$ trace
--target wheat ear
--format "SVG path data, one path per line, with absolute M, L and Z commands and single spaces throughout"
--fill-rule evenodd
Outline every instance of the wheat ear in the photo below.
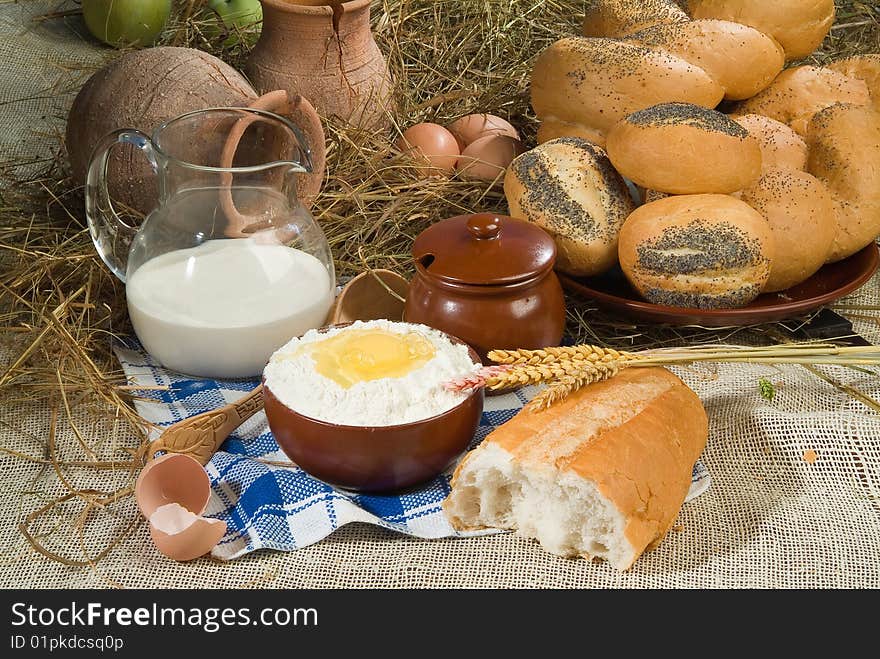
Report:
M 587 385 L 612 378 L 623 368 L 627 366 L 626 362 L 616 362 L 612 362 L 593 364 L 585 364 L 578 370 L 563 375 L 552 382 L 528 403 L 527 408 L 533 411 L 539 411 L 548 408 L 555 403 L 562 400 L 575 391 Z
M 514 388 L 554 381 L 569 375 L 580 377 L 589 377 L 598 372 L 597 365 L 591 362 L 582 360 L 578 361 L 563 359 L 549 363 L 505 365 L 504 369 L 486 378 L 486 386 L 492 390 Z
M 858 368 L 865 366 L 880 366 L 880 346 L 841 346 L 831 343 L 815 343 L 809 342 L 756 347 L 728 345 L 709 345 L 690 348 L 667 348 L 635 352 L 620 351 L 588 345 L 565 347 L 551 347 L 535 350 L 494 350 L 487 355 L 496 365 L 481 369 L 460 384 L 471 388 L 483 386 L 493 389 L 511 389 L 527 385 L 546 383 L 548 387 L 536 396 L 528 406 L 532 409 L 543 409 L 562 399 L 583 386 L 611 378 L 624 368 L 681 365 L 702 362 L 785 364 L 800 364 L 809 367 L 818 364 L 833 364 Z
M 561 361 L 588 361 L 594 363 L 618 361 L 632 361 L 640 358 L 634 353 L 588 345 L 578 345 L 566 347 L 550 347 L 542 349 L 532 350 L 521 349 L 515 350 L 494 350 L 488 353 L 488 358 L 498 364 L 510 365 L 531 364 L 548 364 Z

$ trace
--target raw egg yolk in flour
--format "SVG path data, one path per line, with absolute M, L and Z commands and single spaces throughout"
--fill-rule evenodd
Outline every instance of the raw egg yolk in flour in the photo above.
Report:
M 377 329 L 345 331 L 308 346 L 318 373 L 347 389 L 359 382 L 388 378 L 399 378 L 423 366 L 435 356 L 436 349 L 429 340 L 416 333 L 395 333 Z

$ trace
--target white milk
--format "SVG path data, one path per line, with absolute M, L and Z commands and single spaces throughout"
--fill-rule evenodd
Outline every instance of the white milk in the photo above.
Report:
M 272 353 L 291 339 L 323 324 L 333 301 L 333 287 L 328 271 L 318 259 L 302 251 L 279 245 L 256 244 L 252 239 L 219 239 L 208 241 L 197 247 L 170 252 L 147 261 L 130 276 L 126 286 L 129 314 L 138 337 L 148 352 L 166 367 L 192 375 L 223 378 L 247 377 L 260 374 Z

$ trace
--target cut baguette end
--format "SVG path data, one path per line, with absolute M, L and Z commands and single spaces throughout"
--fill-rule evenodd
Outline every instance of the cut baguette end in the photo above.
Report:
M 559 556 L 603 559 L 619 570 L 627 570 L 640 554 L 625 538 L 626 520 L 613 503 L 599 492 L 595 485 L 573 473 L 560 471 L 553 467 L 523 469 L 504 448 L 491 444 L 484 444 L 476 449 L 456 475 L 456 486 L 443 505 L 451 524 L 458 530 L 473 530 L 489 528 L 512 529 L 520 535 L 537 540 L 546 551 Z

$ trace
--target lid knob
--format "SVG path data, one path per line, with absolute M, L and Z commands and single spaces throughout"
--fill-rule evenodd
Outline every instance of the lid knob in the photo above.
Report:
M 490 213 L 476 214 L 470 217 L 467 222 L 467 227 L 472 236 L 479 240 L 496 239 L 500 233 L 502 222 L 501 218 Z

